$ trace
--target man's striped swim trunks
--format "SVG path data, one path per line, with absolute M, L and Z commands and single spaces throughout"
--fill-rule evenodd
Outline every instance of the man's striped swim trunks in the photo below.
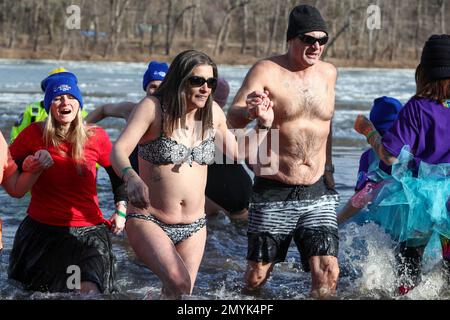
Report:
M 315 256 L 338 256 L 338 229 L 336 217 L 336 210 L 339 204 L 339 196 L 335 190 L 327 188 L 323 177 L 311 186 L 299 185 L 288 185 L 278 181 L 256 177 L 253 189 L 253 193 L 249 209 L 248 242 L 248 248 L 247 259 L 251 261 L 277 263 L 285 260 L 292 239 L 293 237 L 301 256 L 302 264 L 305 271 L 309 271 L 309 258 Z

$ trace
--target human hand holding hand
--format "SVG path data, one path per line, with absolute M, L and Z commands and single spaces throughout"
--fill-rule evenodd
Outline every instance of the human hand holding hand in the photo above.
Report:
M 273 101 L 270 100 L 269 95 L 269 91 L 265 90 L 264 92 L 255 91 L 248 95 L 247 100 L 247 107 L 248 113 L 252 119 L 258 118 L 258 124 L 267 127 L 271 127 L 274 119 L 273 105 Z
M 264 110 L 268 108 L 269 105 L 273 106 L 268 96 L 269 93 L 266 89 L 264 92 L 258 91 L 254 91 L 247 96 L 246 103 L 248 115 L 249 119 L 254 119 L 258 117 L 258 111 Z
M 24 161 L 23 160 L 22 168 L 24 172 L 37 173 L 47 169 L 53 165 L 53 160 L 50 154 L 47 150 L 42 149 L 37 151 L 36 151 L 34 155 L 30 155 L 26 157 Z

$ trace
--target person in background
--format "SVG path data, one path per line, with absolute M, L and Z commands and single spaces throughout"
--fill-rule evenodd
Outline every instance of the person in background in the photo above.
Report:
M 232 219 L 239 220 L 247 220 L 249 200 L 251 194 L 252 184 L 252 180 L 243 165 L 235 163 L 224 155 L 221 163 L 214 163 L 208 166 L 208 172 L 207 176 L 205 210 L 207 216 L 215 215 L 222 211 Z M 226 106 L 230 90 L 229 84 L 224 78 L 218 77 L 217 87 L 212 97 L 222 109 Z
M 432 235 L 438 235 L 441 241 L 444 270 L 448 277 L 450 269 L 450 143 L 449 135 L 450 121 L 450 34 L 442 35 L 432 35 L 426 42 L 423 49 L 420 62 L 416 69 L 416 94 L 405 104 L 391 128 L 382 136 L 371 121 L 362 115 L 358 116 L 355 122 L 356 131 L 366 136 L 367 140 L 382 161 L 387 165 L 392 165 L 392 183 L 384 185 L 372 205 L 378 205 L 377 220 L 394 239 L 398 243 L 397 252 L 398 294 L 406 294 L 421 281 L 421 264 L 424 250 Z
M 112 117 L 121 118 L 127 120 L 137 104 L 132 102 L 120 102 L 115 104 L 106 104 L 98 107 L 88 114 L 85 120 L 88 123 L 96 123 L 107 117 Z M 164 62 L 151 61 L 148 65 L 147 69 L 143 76 L 142 85 L 143 90 L 146 92 L 146 96 L 150 96 L 154 94 L 164 78 L 168 69 L 168 64 Z M 136 172 L 139 172 L 139 166 L 137 154 L 137 148 L 130 154 L 130 159 L 131 165 Z
M 8 272 L 9 277 L 22 283 L 27 290 L 62 292 L 76 290 L 82 293 L 93 292 L 108 293 L 114 291 L 115 263 L 108 227 L 116 234 L 123 230 L 125 222 L 126 200 L 126 187 L 112 169 L 109 158 L 112 145 L 107 134 L 102 128 L 85 124 L 82 119 L 83 98 L 75 80 L 71 75 L 53 78 L 47 85 L 44 100 L 44 107 L 48 115 L 47 121 L 33 123 L 21 132 L 10 147 L 11 154 L 16 163 L 36 153 L 36 149 L 46 149 L 50 154 L 55 164 L 41 174 L 32 188 L 30 205 L 27 210 L 27 215 L 20 225 L 16 233 L 10 257 Z M 116 211 L 109 220 L 105 219 L 99 207 L 96 185 L 96 163 L 104 167 L 111 179 L 116 207 Z M 74 271 L 72 267 L 78 268 L 80 277 L 73 283 L 68 280 Z
M 20 115 L 11 129 L 10 136 L 10 143 L 11 145 L 19 133 L 32 123 L 37 122 L 44 121 L 48 116 L 45 110 L 44 105 L 44 101 L 43 100 L 34 102 L 26 106 L 25 110 Z M 57 77 L 63 76 L 64 77 L 71 77 L 77 82 L 77 78 L 74 74 L 69 72 L 65 69 L 61 67 L 52 70 L 46 78 L 41 81 L 41 89 L 44 94 L 49 81 Z M 83 117 L 87 114 L 84 110 L 83 112 Z
M 384 171 L 389 176 L 391 172 L 391 166 L 387 166 L 384 162 L 380 161 L 374 150 L 370 148 L 361 155 L 357 180 L 355 188 L 355 193 L 339 213 L 337 219 L 339 224 L 343 223 L 357 213 L 372 200 L 377 190 L 381 187 L 382 182 L 382 178 L 368 168 L 379 168 Z M 402 106 L 401 102 L 394 98 L 383 96 L 374 100 L 370 113 L 370 119 L 381 136 L 389 129 L 397 118 Z
M 121 118 L 127 120 L 137 103 L 131 102 L 120 102 L 113 104 L 107 104 L 99 106 L 89 113 L 85 119 L 87 123 L 96 123 L 107 117 L 112 117 Z M 147 96 L 153 95 L 166 75 L 168 68 L 168 64 L 164 62 L 150 61 L 147 69 L 143 76 L 142 87 Z
M 0 130 L 0 183 L 7 193 L 12 196 L 18 198 L 22 197 L 29 191 L 44 169 L 48 168 L 54 163 L 49 153 L 45 150 L 37 150 L 36 153 L 25 158 L 24 163 L 22 167 L 22 171 L 19 171 L 17 165 L 12 158 L 5 139 Z M 2 221 L 0 218 L 0 252 L 3 248 L 2 235 Z

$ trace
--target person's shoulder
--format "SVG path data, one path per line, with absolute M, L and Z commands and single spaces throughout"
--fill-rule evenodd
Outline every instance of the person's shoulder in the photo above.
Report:
M 319 61 L 317 64 L 317 65 L 320 70 L 320 72 L 324 74 L 328 77 L 336 78 L 338 72 L 336 67 L 331 63 L 323 61 Z
M 215 121 L 221 119 L 221 118 L 226 119 L 225 114 L 223 110 L 218 104 L 217 102 L 213 101 L 212 105 L 212 109 L 213 119 Z
M 160 106 L 160 99 L 154 96 L 150 96 L 146 95 L 137 105 L 143 105 L 148 108 L 153 108 L 153 109 Z
M 281 68 L 281 62 L 282 56 L 272 56 L 274 57 L 270 57 L 262 59 L 258 61 L 253 65 L 252 69 L 257 71 L 266 72 L 275 70 Z
M 413 98 L 409 99 L 399 113 L 404 114 L 410 114 L 410 113 L 414 114 L 418 114 L 421 110 L 426 109 L 428 109 L 431 105 L 435 103 L 434 101 L 426 98 L 415 97 L 411 97 Z
M 88 140 L 92 143 L 96 142 L 95 143 L 100 146 L 104 146 L 105 143 L 109 143 L 107 142 L 111 140 L 108 134 L 105 129 L 101 127 L 94 124 L 87 124 L 88 136 Z
M 42 133 L 45 126 L 45 122 L 43 121 L 37 121 L 39 122 L 34 122 L 30 123 L 27 127 L 22 130 L 25 132 Z
M 35 139 L 43 138 L 43 135 L 45 123 L 43 122 L 33 122 L 28 125 L 22 130 L 21 131 L 14 140 L 14 142 L 19 141 L 20 141 L 20 144 L 27 143 L 33 143 L 37 140 Z
M 98 125 L 89 123 L 90 124 L 86 124 L 87 131 L 92 133 L 93 136 L 102 137 L 108 136 L 109 137 L 105 129 Z

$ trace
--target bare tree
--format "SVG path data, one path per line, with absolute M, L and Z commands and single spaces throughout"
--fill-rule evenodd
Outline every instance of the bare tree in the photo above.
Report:
M 192 48 L 212 53 L 213 57 L 226 52 L 225 58 L 241 55 L 258 58 L 263 55 L 287 51 L 286 34 L 290 10 L 297 3 L 292 0 L 226 0 L 218 1 L 194 0 L 77 0 L 76 4 L 81 7 L 83 30 L 69 30 L 65 29 L 66 9 L 74 1 L 64 0 L 0 0 L 0 57 L 4 49 L 27 49 L 31 57 L 39 57 L 42 51 L 49 52 L 56 58 L 62 58 L 70 54 L 71 58 L 84 58 L 99 54 L 116 59 L 119 48 L 122 44 L 131 50 L 136 49 L 136 39 L 141 56 L 149 50 L 151 54 L 170 55 L 171 51 Z M 357 0 L 307 0 L 303 3 L 315 5 L 322 13 L 330 28 L 330 41 L 326 49 L 325 57 L 347 59 L 351 62 L 356 60 L 373 61 L 389 61 L 400 64 L 407 61 L 417 60 L 424 42 L 430 34 L 447 32 L 450 15 L 450 0 L 397 0 L 391 1 Z M 366 25 L 368 5 L 377 4 L 382 7 L 382 29 L 369 31 Z M 134 53 L 129 59 L 136 58 Z
M 237 0 L 235 1 L 229 1 L 228 4 L 227 8 L 220 27 L 218 34 L 216 38 L 216 43 L 214 49 L 213 54 L 216 55 L 220 53 L 220 49 L 225 38 L 226 33 L 229 28 L 229 26 L 233 12 L 242 7 L 250 1 L 246 0 Z
M 130 3 L 130 0 L 109 0 L 110 8 L 109 13 L 109 28 L 108 43 L 104 52 L 104 56 L 106 56 L 110 50 L 113 55 L 117 54 L 118 49 L 120 44 L 120 34 L 122 30 L 124 15 Z
M 446 1 L 444 0 L 437 0 L 437 3 L 439 7 L 440 17 L 441 31 L 444 35 L 446 32 L 446 22 L 445 13 L 446 13 L 445 9 Z
M 284 20 L 283 18 L 284 24 L 283 29 L 284 31 L 282 36 L 280 40 L 281 44 L 281 52 L 285 52 L 287 48 L 287 43 L 286 38 L 285 36 L 287 32 L 289 19 L 290 11 L 292 10 L 291 5 L 292 7 L 292 0 L 286 0 L 285 2 L 284 15 L 283 14 Z
M 241 50 L 241 54 L 245 54 L 246 52 L 247 45 L 248 39 L 248 16 L 249 14 L 248 3 L 245 3 L 243 7 L 242 14 L 243 17 L 242 22 L 243 20 L 242 27 L 242 35 Z

